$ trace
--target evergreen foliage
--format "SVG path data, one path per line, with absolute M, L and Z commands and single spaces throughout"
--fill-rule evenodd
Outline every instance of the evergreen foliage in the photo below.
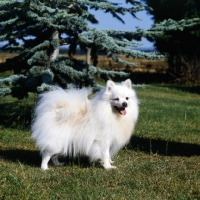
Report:
M 127 57 L 143 58 L 148 59 L 159 59 L 164 57 L 156 53 L 147 53 L 130 49 L 139 45 L 133 40 L 139 40 L 143 37 L 155 37 L 163 34 L 163 31 L 156 27 L 154 29 L 146 31 L 138 28 L 133 32 L 120 31 L 114 30 L 99 30 L 88 25 L 88 21 L 94 24 L 99 22 L 90 12 L 91 9 L 102 10 L 106 13 L 110 13 L 115 18 L 123 23 L 123 16 L 128 13 L 136 18 L 136 12 L 148 9 L 145 5 L 136 0 L 126 0 L 127 6 L 122 6 L 117 0 L 115 3 L 105 0 L 53 0 L 49 1 L 45 0 L 0 0 L 0 41 L 7 41 L 7 44 L 0 49 L 11 52 L 18 51 L 19 55 L 0 64 L 0 72 L 11 71 L 14 73 L 10 76 L 0 78 L 0 95 L 4 95 L 11 94 L 20 98 L 27 96 L 28 92 L 39 92 L 50 89 L 52 84 L 58 84 L 65 88 L 73 86 L 80 87 L 91 86 L 98 89 L 98 85 L 95 82 L 95 77 L 100 77 L 105 79 L 112 78 L 116 76 L 128 76 L 123 72 L 106 71 L 96 67 L 97 60 L 99 51 L 103 51 L 115 61 L 128 66 L 135 66 L 135 64 L 120 59 L 117 54 L 123 54 Z M 73 58 L 76 53 L 77 47 L 84 51 L 91 50 L 91 58 L 93 65 L 87 63 Z M 68 57 L 59 55 L 59 48 L 66 44 L 69 46 Z
M 151 30 L 159 30 L 164 31 L 164 34 L 159 37 L 150 37 L 150 40 L 155 42 L 156 49 L 164 54 L 168 53 L 169 57 L 169 62 L 171 67 L 170 72 L 177 80 L 182 81 L 190 81 L 194 82 L 196 81 L 200 81 L 200 60 L 198 55 L 200 54 L 200 46 L 199 48 L 200 40 L 200 0 L 184 0 L 180 1 L 168 0 L 142 0 L 149 6 L 153 8 L 148 12 L 153 15 L 153 19 L 155 20 L 155 27 Z

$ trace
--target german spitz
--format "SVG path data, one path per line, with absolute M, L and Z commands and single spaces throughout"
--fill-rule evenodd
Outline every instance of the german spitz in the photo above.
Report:
M 110 80 L 107 81 L 106 86 L 91 98 L 88 97 L 92 90 L 88 89 L 72 89 L 64 90 L 56 86 L 50 91 L 45 92 L 39 95 L 39 100 L 35 108 L 34 117 L 31 128 L 33 138 L 34 138 L 42 156 L 41 168 L 44 170 L 48 170 L 48 163 L 51 158 L 54 165 L 64 165 L 58 159 L 59 155 L 70 156 L 83 155 L 88 157 L 91 162 L 99 161 L 105 169 L 117 168 L 111 164 L 114 162 L 110 158 L 117 153 L 119 149 L 123 147 L 129 140 L 133 132 L 138 116 L 139 109 L 138 106 L 138 100 L 135 92 L 132 88 L 132 84 L 130 79 L 126 79 L 123 83 L 117 84 Z

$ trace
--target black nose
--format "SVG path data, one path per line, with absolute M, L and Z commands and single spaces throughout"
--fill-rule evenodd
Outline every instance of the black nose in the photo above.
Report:
M 125 102 L 123 102 L 122 105 L 123 107 L 127 107 L 127 103 Z

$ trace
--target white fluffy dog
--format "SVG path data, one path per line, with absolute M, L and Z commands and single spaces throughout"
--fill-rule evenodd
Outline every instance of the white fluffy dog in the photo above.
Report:
M 90 93 L 90 89 L 74 89 L 64 90 L 58 87 L 54 87 L 52 91 L 45 92 L 39 95 L 40 99 L 36 107 L 32 127 L 32 136 L 36 141 L 36 143 L 40 150 L 42 157 L 42 162 L 41 167 L 44 171 L 48 169 L 48 163 L 50 158 L 55 165 L 63 165 L 64 163 L 59 162 L 58 159 L 59 155 L 70 155 L 68 156 L 83 155 L 88 156 L 91 162 L 96 161 L 100 161 L 105 169 L 116 168 L 115 166 L 111 165 L 114 162 L 110 158 L 121 148 L 128 142 L 131 136 L 138 117 L 138 102 L 136 94 L 132 87 L 131 79 L 128 79 L 120 84 L 116 84 L 112 81 L 108 80 L 106 86 L 91 99 L 87 99 Z

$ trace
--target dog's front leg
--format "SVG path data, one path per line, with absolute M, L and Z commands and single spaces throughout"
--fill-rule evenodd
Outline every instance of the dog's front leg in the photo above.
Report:
M 105 145 L 103 149 L 104 149 L 102 153 L 102 157 L 103 167 L 107 170 L 112 169 L 116 169 L 117 167 L 116 166 L 112 166 L 110 160 L 111 162 L 110 155 L 110 149 L 109 151 L 110 147 L 107 143 L 107 145 Z

